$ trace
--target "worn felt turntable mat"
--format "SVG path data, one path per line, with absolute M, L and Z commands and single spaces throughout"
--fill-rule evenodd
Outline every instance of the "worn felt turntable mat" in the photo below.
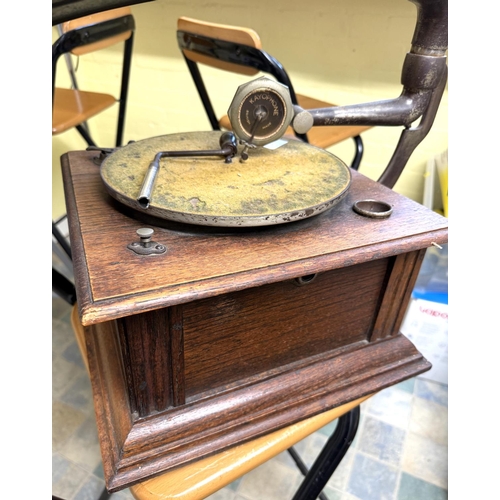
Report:
M 157 153 L 164 151 L 207 150 L 219 150 L 220 131 L 180 133 L 155 137 L 131 143 L 117 150 L 103 161 L 101 168 L 101 177 L 110 195 L 122 203 L 136 210 L 164 219 L 188 223 L 213 226 L 260 226 L 284 223 L 313 216 L 334 206 L 345 196 L 351 181 L 350 169 L 339 159 L 327 151 L 296 140 L 291 140 L 275 149 L 260 147 L 250 149 L 248 161 L 242 163 L 237 155 L 231 163 L 225 163 L 223 156 L 197 157 L 168 157 L 160 159 L 160 168 L 147 210 L 138 204 L 137 198 L 150 163 Z M 243 149 L 239 146 L 238 154 Z

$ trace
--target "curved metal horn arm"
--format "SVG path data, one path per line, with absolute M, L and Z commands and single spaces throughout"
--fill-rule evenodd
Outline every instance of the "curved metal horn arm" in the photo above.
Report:
M 412 41 L 412 53 L 440 56 L 444 56 L 448 48 L 448 5 L 447 0 L 408 0 L 417 6 L 417 22 Z
M 411 154 L 428 132 L 434 120 L 445 87 L 447 75 L 446 54 L 448 43 L 448 11 L 447 0 L 408 0 L 417 6 L 417 19 L 410 52 L 406 56 L 403 64 L 401 80 L 404 89 L 398 98 L 353 105 L 307 110 L 313 116 L 313 126 L 345 125 L 392 126 L 403 126 L 407 129 L 403 133 L 395 152 L 380 181 L 392 187 L 401 173 Z M 410 125 L 420 118 L 421 122 L 417 127 L 410 129 Z
M 432 95 L 432 90 L 417 92 L 409 91 L 405 89 L 399 98 L 345 106 L 339 106 L 332 108 L 320 108 L 312 110 L 308 110 L 313 118 L 313 126 L 352 125 L 387 126 L 403 126 L 408 127 L 421 116 L 427 107 Z
M 378 180 L 378 182 L 390 188 L 394 186 L 402 172 L 408 160 L 415 149 L 418 145 L 425 137 L 431 128 L 434 121 L 446 83 L 447 77 L 447 71 L 442 76 L 440 86 L 434 91 L 426 111 L 419 124 L 415 127 L 403 131 L 397 146 L 386 168 L 381 176 Z

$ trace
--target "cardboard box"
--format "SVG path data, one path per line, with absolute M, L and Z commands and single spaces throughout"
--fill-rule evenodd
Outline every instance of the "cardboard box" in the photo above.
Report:
M 448 385 L 448 304 L 439 303 L 426 300 L 412 298 L 401 328 L 402 333 L 409 339 L 433 366 L 431 370 L 420 375 L 421 378 Z

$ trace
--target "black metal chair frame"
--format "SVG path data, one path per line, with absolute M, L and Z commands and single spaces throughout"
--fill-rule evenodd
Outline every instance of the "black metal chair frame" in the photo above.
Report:
M 187 32 L 182 30 L 177 30 L 177 37 L 178 45 L 181 50 L 188 50 L 225 62 L 254 68 L 264 73 L 270 74 L 280 83 L 288 87 L 293 105 L 298 105 L 296 94 L 290 78 L 282 64 L 271 55 L 264 50 L 238 43 L 221 40 Z M 213 130 L 221 130 L 216 116 L 199 68 L 197 63 L 189 59 L 184 55 L 185 60 L 203 104 Z M 358 170 L 363 154 L 363 142 L 359 135 L 353 138 L 355 142 L 355 156 L 350 168 Z M 309 142 L 307 135 L 294 132 L 296 136 L 305 142 Z
M 73 306 L 76 302 L 76 290 L 74 284 L 64 275 L 53 267 L 52 270 L 52 290 L 69 304 Z M 72 261 L 72 255 L 70 246 L 58 227 L 56 223 L 52 222 L 52 234 L 55 238 L 57 243 L 67 256 L 70 262 Z
M 92 25 L 76 28 L 62 35 L 56 40 L 52 46 L 52 103 L 54 100 L 55 86 L 57 63 L 60 56 L 70 52 L 76 48 L 88 45 L 130 31 L 131 33 L 130 37 L 124 41 L 123 63 L 120 89 L 118 118 L 115 147 L 122 146 L 128 92 L 133 43 L 134 38 L 135 24 L 132 14 L 97 23 Z M 89 146 L 97 146 L 84 126 L 79 125 L 75 127 Z
M 135 28 L 135 20 L 131 14 L 93 24 L 73 29 L 61 35 L 52 46 L 52 105 L 54 102 L 55 86 L 57 65 L 59 58 L 63 55 L 70 52 L 79 47 L 85 46 L 130 31 L 130 37 L 124 41 L 122 73 L 120 87 L 120 94 L 118 100 L 119 106 L 115 145 L 118 147 L 122 145 L 127 104 L 133 44 Z M 76 301 L 76 294 L 74 286 L 65 276 L 53 268 L 52 273 L 52 290 L 72 306 Z M 52 234 L 71 261 L 71 250 L 66 240 L 61 234 L 56 224 L 52 221 Z M 96 145 L 84 123 L 75 127 L 90 147 Z

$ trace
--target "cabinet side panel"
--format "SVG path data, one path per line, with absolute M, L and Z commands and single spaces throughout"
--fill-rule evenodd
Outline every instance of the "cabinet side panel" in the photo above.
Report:
M 410 300 L 412 291 L 416 281 L 426 250 L 421 250 L 398 255 L 395 259 L 394 265 L 390 271 L 387 287 L 381 302 L 379 313 L 376 320 L 370 340 L 373 341 L 384 339 L 398 334 L 407 308 Z

